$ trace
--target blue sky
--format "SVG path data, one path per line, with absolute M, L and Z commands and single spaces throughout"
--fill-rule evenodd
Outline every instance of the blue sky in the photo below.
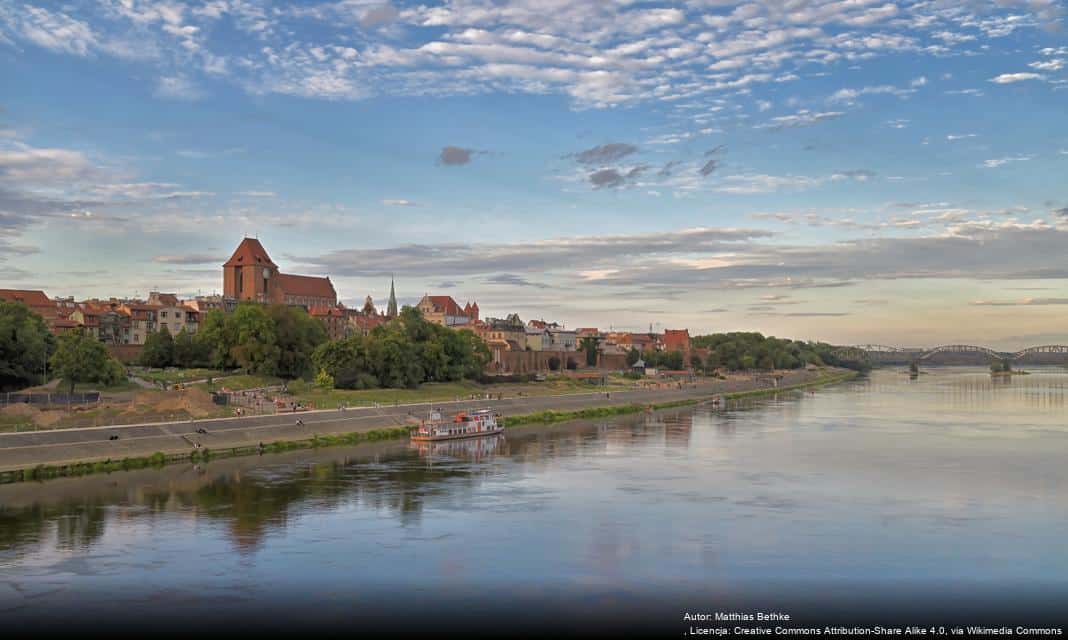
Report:
M 359 0 L 291 3 L 264 0 L 0 2 L 0 284 L 77 297 L 144 294 L 155 288 L 191 295 L 221 288 L 220 265 L 243 235 L 257 235 L 285 271 L 331 275 L 343 300 L 384 299 L 393 273 L 403 303 L 429 292 L 478 301 L 486 314 L 556 319 L 572 326 L 690 328 L 692 332 L 742 329 L 845 343 L 932 344 L 958 340 L 1008 347 L 1068 340 L 1065 248 L 1068 231 L 1068 40 L 1063 3 L 1050 0 L 944 1 L 831 0 L 642 2 L 638 1 L 470 0 L 426 4 Z

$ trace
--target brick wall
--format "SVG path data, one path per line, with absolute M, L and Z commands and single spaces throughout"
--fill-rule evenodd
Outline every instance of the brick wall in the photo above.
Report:
M 565 370 L 568 358 L 572 358 L 578 366 L 579 370 L 589 369 L 586 365 L 585 354 L 581 352 L 547 351 L 506 351 L 501 354 L 501 362 L 499 366 L 491 362 L 485 370 L 489 373 L 543 373 L 551 371 L 548 361 L 554 356 L 560 359 L 560 370 Z M 599 354 L 599 360 L 597 369 L 610 370 L 622 370 L 627 368 L 625 354 Z

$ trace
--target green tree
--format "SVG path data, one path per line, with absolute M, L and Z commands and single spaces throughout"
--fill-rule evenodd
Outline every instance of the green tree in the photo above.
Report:
M 174 339 L 174 355 L 173 360 L 175 365 L 187 368 L 212 366 L 212 358 L 211 347 L 201 335 L 188 332 L 183 328 Z
M 342 340 L 320 344 L 313 352 L 310 359 L 316 369 L 325 371 L 332 376 L 337 388 L 368 388 L 377 386 L 397 388 L 411 388 L 427 381 L 450 381 L 479 376 L 491 357 L 488 347 L 476 334 L 467 330 L 454 330 L 425 321 L 417 309 L 405 306 L 394 323 L 378 327 L 367 336 L 355 336 Z
M 0 390 L 7 390 L 23 388 L 37 382 L 45 382 L 45 364 L 56 348 L 56 339 L 49 331 L 42 317 L 32 311 L 22 302 L 0 301 Z
M 162 330 L 155 332 L 150 332 L 147 336 L 137 363 L 147 367 L 161 368 L 174 365 L 175 359 L 175 342 L 169 331 Z
M 682 351 L 671 351 L 669 352 L 661 352 L 659 360 L 661 367 L 671 370 L 682 370 L 684 363 L 684 357 Z
M 311 373 L 312 369 L 311 355 L 315 348 L 329 339 L 321 322 L 311 316 L 302 308 L 283 305 L 272 305 L 266 308 L 266 316 L 273 322 L 277 360 L 274 374 L 287 378 L 296 378 L 303 377 Z
M 125 370 L 121 363 L 110 355 L 102 343 L 81 331 L 75 331 L 64 335 L 59 338 L 56 350 L 51 359 L 50 364 L 55 375 L 69 385 L 69 390 L 72 394 L 77 383 L 99 383 L 105 385 L 117 384 L 125 379 Z
M 276 326 L 265 310 L 263 306 L 251 303 L 239 304 L 233 314 L 225 320 L 227 336 L 233 341 L 229 349 L 233 361 L 247 373 L 266 375 L 275 375 L 279 372 L 280 349 L 277 342 Z
M 641 357 L 641 352 L 637 348 L 633 347 L 626 353 L 626 364 L 629 366 L 633 366 Z
M 690 357 L 690 365 L 695 371 L 699 371 L 703 368 L 703 364 L 702 360 L 700 356 L 696 354 L 692 354 Z
M 599 341 L 596 336 L 583 337 L 579 342 L 579 350 L 585 353 L 586 366 L 590 367 L 595 367 L 597 364 L 598 349 Z
M 232 350 L 236 340 L 232 332 L 233 327 L 229 320 L 228 316 L 219 310 L 212 310 L 206 315 L 196 336 L 196 341 L 200 344 L 200 348 L 209 354 L 208 358 L 211 366 L 218 369 L 230 369 L 238 366 L 232 354 Z

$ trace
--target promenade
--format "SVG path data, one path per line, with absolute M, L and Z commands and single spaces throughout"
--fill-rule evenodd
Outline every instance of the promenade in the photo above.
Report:
M 753 379 L 732 379 L 684 384 L 679 388 L 584 393 L 552 396 L 514 397 L 497 400 L 468 400 L 310 411 L 263 416 L 252 416 L 177 422 L 108 426 L 0 434 L 0 471 L 10 471 L 38 466 L 148 456 L 156 452 L 175 454 L 194 451 L 197 445 L 212 450 L 254 446 L 278 441 L 307 439 L 313 436 L 365 432 L 376 429 L 406 426 L 425 415 L 432 405 L 446 413 L 477 408 L 491 408 L 507 416 L 530 414 L 549 410 L 565 412 L 591 408 L 705 399 L 715 395 L 770 388 L 766 381 Z M 797 371 L 786 373 L 780 382 L 780 387 L 808 384 L 838 372 L 832 371 Z

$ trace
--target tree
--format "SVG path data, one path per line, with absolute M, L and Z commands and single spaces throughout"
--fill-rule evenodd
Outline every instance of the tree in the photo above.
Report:
M 561 362 L 560 358 L 554 355 L 549 358 L 547 363 L 550 370 L 554 372 L 560 370 Z
M 629 366 L 633 366 L 641 357 L 641 352 L 637 348 L 633 347 L 627 352 L 626 359 L 626 364 Z
M 36 382 L 45 382 L 45 364 L 56 348 L 56 339 L 48 330 L 42 317 L 31 311 L 24 303 L 18 302 L 0 301 L 0 390 L 20 389 Z
M 228 350 L 235 363 L 247 373 L 266 375 L 276 375 L 279 369 L 280 350 L 277 341 L 275 324 L 261 305 L 249 303 L 239 305 L 231 316 L 225 319 L 227 336 L 233 340 Z
M 212 310 L 205 317 L 196 337 L 201 346 L 209 355 L 210 365 L 218 369 L 229 369 L 237 366 L 231 351 L 235 343 L 235 339 L 232 332 L 233 327 L 227 316 L 221 310 Z
M 703 367 L 703 363 L 701 357 L 695 353 L 690 356 L 690 364 L 691 368 L 695 370 L 699 370 Z
M 367 336 L 355 336 L 338 341 L 320 344 L 310 356 L 316 370 L 322 370 L 332 376 L 337 388 L 369 388 L 374 387 L 413 388 L 426 381 L 454 381 L 479 375 L 491 358 L 488 346 L 473 332 L 466 330 L 454 330 L 427 322 L 418 310 L 412 307 L 404 307 L 396 321 L 376 328 Z
M 594 336 L 581 338 L 579 345 L 579 350 L 585 353 L 586 366 L 590 367 L 595 367 L 597 363 L 598 348 L 599 340 Z
M 266 316 L 273 322 L 277 357 L 277 363 L 275 367 L 275 374 L 287 378 L 297 378 L 310 374 L 312 370 L 311 354 L 317 346 L 327 341 L 328 337 L 322 323 L 312 317 L 302 308 L 283 305 L 272 305 L 266 308 Z
M 157 332 L 150 332 L 147 336 L 141 353 L 138 360 L 139 364 L 148 367 L 163 368 L 173 365 L 175 360 L 175 347 L 174 340 L 168 330 L 161 330 Z
M 210 346 L 200 333 L 194 334 L 186 331 L 184 327 L 173 340 L 174 346 L 174 352 L 173 363 L 178 366 L 187 368 L 198 367 L 207 367 L 212 365 L 212 355 Z
M 69 386 L 69 390 L 72 394 L 77 383 L 97 383 L 108 385 L 118 383 L 125 379 L 125 370 L 121 363 L 111 356 L 102 343 L 80 331 L 75 331 L 59 337 L 57 348 L 50 361 L 53 372 Z
M 661 352 L 659 355 L 659 366 L 671 370 L 682 370 L 684 363 L 684 357 L 681 351 L 671 351 L 669 352 Z

